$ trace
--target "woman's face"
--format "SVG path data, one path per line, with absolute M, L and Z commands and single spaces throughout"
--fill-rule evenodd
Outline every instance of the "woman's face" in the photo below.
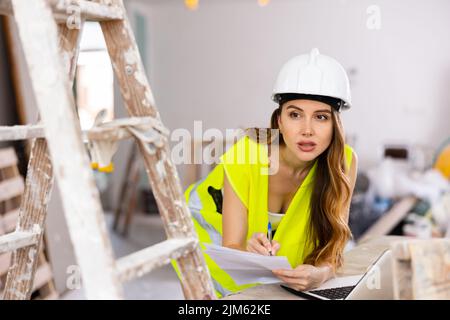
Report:
M 286 102 L 282 105 L 282 110 L 281 115 L 278 120 L 280 130 L 287 147 L 296 158 L 301 161 L 310 161 L 314 159 L 327 149 L 331 142 L 333 135 L 333 124 L 331 107 L 327 104 L 317 101 L 300 99 Z

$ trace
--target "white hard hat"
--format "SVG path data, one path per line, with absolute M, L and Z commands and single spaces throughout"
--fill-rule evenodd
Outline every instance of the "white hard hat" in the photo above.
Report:
M 336 98 L 339 102 L 338 110 L 347 109 L 351 108 L 351 97 L 349 81 L 345 70 L 341 64 L 334 59 L 328 56 L 320 54 L 318 49 L 314 47 L 309 54 L 304 54 L 294 57 L 284 64 L 278 75 L 274 88 L 272 96 L 272 100 L 279 103 L 283 94 L 297 94 Z

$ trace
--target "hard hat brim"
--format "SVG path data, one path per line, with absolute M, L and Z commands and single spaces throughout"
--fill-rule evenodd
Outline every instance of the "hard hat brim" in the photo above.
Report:
M 289 101 L 302 99 L 306 100 L 310 100 L 317 101 L 325 103 L 329 105 L 337 111 L 345 110 L 351 108 L 346 102 L 339 98 L 335 97 L 319 95 L 312 94 L 294 93 L 277 93 L 272 96 L 272 100 L 280 106 Z

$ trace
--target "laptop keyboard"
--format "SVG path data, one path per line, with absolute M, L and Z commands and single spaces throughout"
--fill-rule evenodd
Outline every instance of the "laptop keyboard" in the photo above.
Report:
M 308 292 L 333 300 L 345 299 L 355 287 L 356 286 L 345 286 L 347 287 L 342 287 L 326 289 L 322 290 L 314 290 Z

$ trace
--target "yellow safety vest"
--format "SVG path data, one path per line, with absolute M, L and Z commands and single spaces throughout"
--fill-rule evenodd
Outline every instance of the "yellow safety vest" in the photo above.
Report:
M 248 211 L 248 225 L 247 240 L 256 232 L 267 233 L 268 221 L 268 160 L 267 145 L 260 144 L 247 136 L 244 136 L 222 155 L 219 164 L 209 173 L 207 177 L 189 186 L 185 192 L 185 196 L 203 251 L 205 248 L 204 243 L 211 243 L 222 246 L 222 221 L 220 197 L 224 179 L 224 171 L 232 187 Z M 312 239 L 309 239 L 307 231 L 309 218 L 313 178 L 317 165 L 316 161 L 294 196 L 285 215 L 279 225 L 273 239 L 280 243 L 280 248 L 276 255 L 287 257 L 289 262 L 294 268 L 303 262 L 313 249 Z M 239 285 L 204 252 L 205 260 L 211 274 L 217 295 L 221 297 L 259 284 L 257 283 Z M 352 155 L 352 147 L 345 145 L 346 165 L 350 167 Z M 177 264 L 173 260 L 172 264 L 179 275 Z

